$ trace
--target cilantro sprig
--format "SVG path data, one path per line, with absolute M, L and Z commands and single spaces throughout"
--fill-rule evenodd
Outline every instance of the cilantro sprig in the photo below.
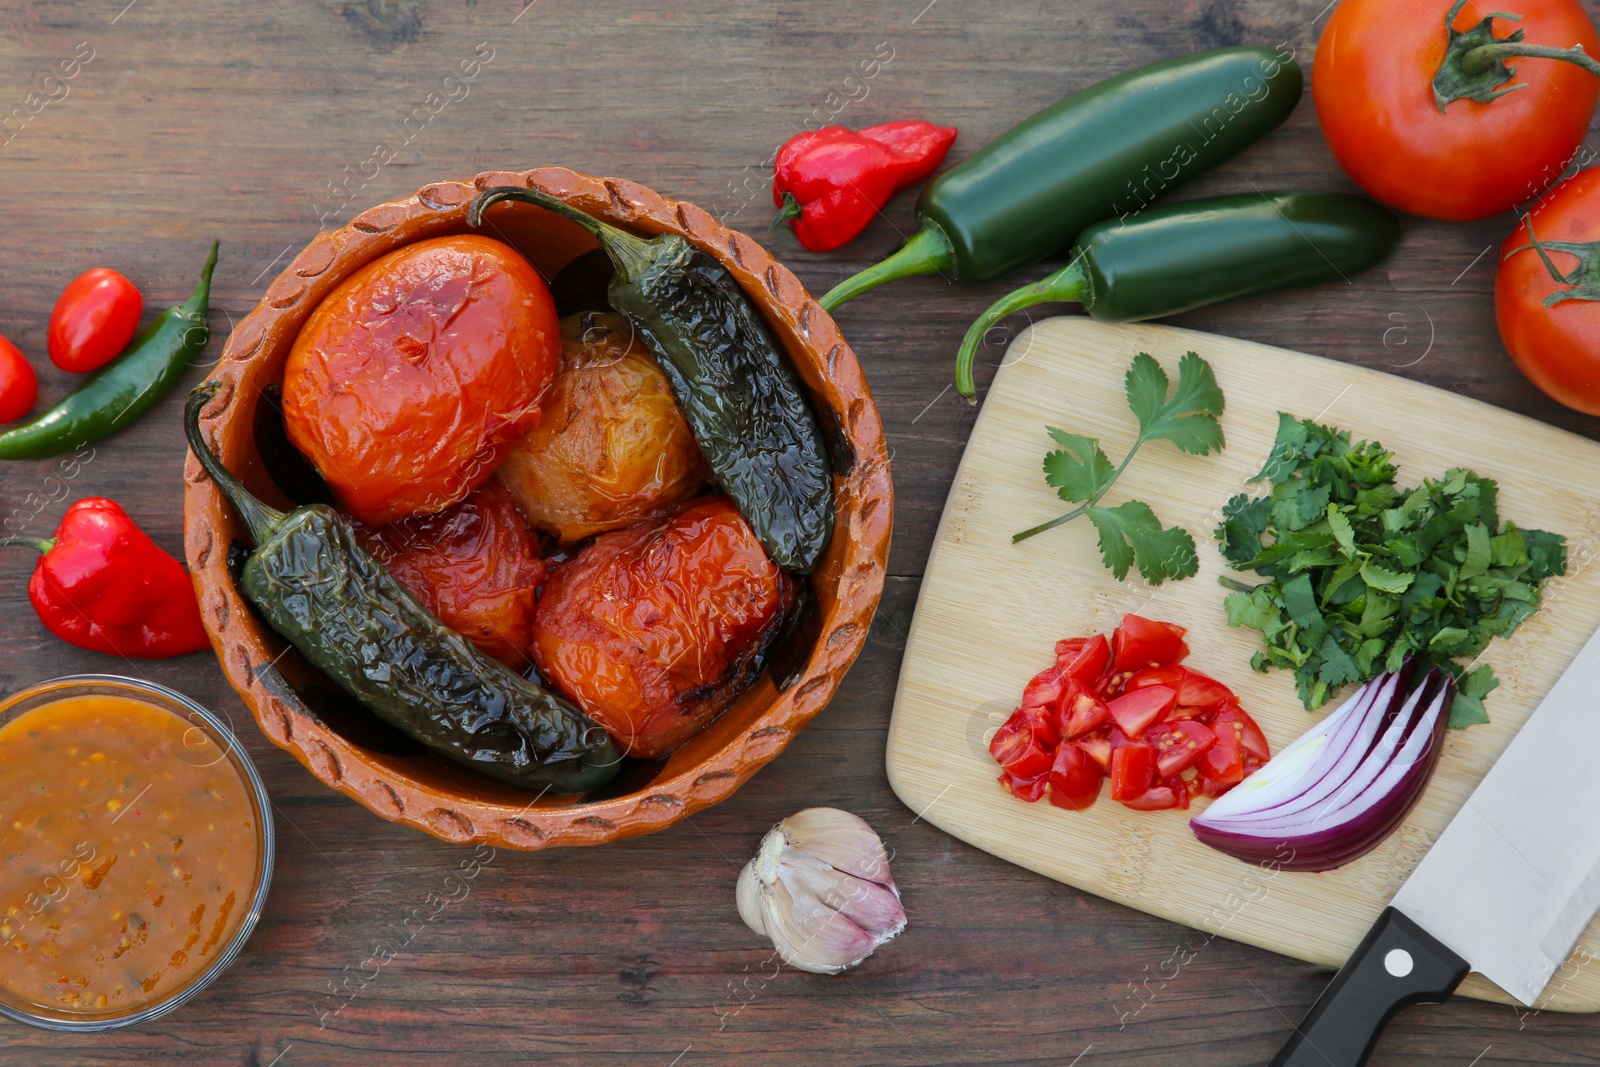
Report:
M 1540 607 L 1543 582 L 1566 571 L 1565 538 L 1499 519 L 1496 482 L 1459 467 L 1412 490 L 1399 488 L 1392 454 L 1376 442 L 1353 442 L 1349 433 L 1281 413 L 1276 443 L 1255 481 L 1271 484 L 1268 496 L 1236 495 L 1225 507 L 1216 533 L 1221 553 L 1236 570 L 1253 572 L 1269 580 L 1253 587 L 1224 576 L 1228 624 L 1260 630 L 1264 646 L 1251 663 L 1260 672 L 1276 666 L 1294 671 L 1300 696 L 1308 710 L 1322 705 L 1344 685 L 1398 669 L 1409 657 L 1450 671 L 1460 684 L 1450 713 L 1452 728 L 1488 721 L 1482 700 L 1499 684 L 1487 663 L 1470 671 L 1458 661 L 1476 658 L 1495 636 L 1508 636 Z
M 1194 539 L 1181 527 L 1165 528 L 1147 503 L 1132 499 L 1111 507 L 1099 503 L 1145 443 L 1163 439 L 1187 454 L 1204 455 L 1224 448 L 1224 436 L 1218 418 L 1224 411 L 1224 398 L 1209 363 L 1192 351 L 1179 360 L 1177 385 L 1174 390 L 1166 372 L 1152 356 L 1141 352 L 1134 358 L 1124 378 L 1128 403 L 1139 424 L 1139 434 L 1122 461 L 1114 467 L 1096 439 L 1047 426 L 1047 433 L 1061 449 L 1047 453 L 1042 464 L 1046 481 L 1064 501 L 1081 505 L 1064 514 L 1013 536 L 1014 544 L 1085 514 L 1096 528 L 1103 561 L 1119 581 L 1135 566 L 1151 586 L 1195 575 L 1199 565 Z

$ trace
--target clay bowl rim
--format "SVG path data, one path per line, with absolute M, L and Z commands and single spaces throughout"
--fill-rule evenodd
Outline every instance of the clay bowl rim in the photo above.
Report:
M 641 789 L 611 798 L 556 807 L 518 805 L 446 790 L 382 764 L 308 710 L 274 665 L 263 632 L 227 574 L 227 546 L 243 529 L 191 453 L 185 464 L 184 542 L 204 621 L 225 675 L 270 741 L 292 754 L 314 777 L 380 816 L 454 843 L 481 843 L 522 850 L 568 845 L 591 845 L 657 831 L 726 798 L 785 748 L 796 732 L 824 708 L 865 642 L 886 576 L 894 497 L 881 421 L 859 363 L 835 324 L 788 269 L 750 237 L 727 228 L 698 206 L 672 200 L 625 179 L 593 177 L 559 167 L 516 172 L 497 171 L 426 185 L 411 197 L 375 205 L 337 229 L 322 232 L 285 267 L 253 310 L 235 325 L 212 375 L 223 387 L 202 413 L 202 431 L 230 470 L 258 462 L 251 432 L 238 428 L 234 401 L 241 386 L 257 390 L 245 406 L 253 412 L 263 366 L 289 345 L 307 315 L 339 281 L 367 262 L 416 239 L 465 230 L 466 207 L 477 191 L 499 185 L 539 188 L 598 217 L 645 235 L 676 231 L 723 264 L 754 301 L 801 374 L 820 410 L 830 410 L 854 459 L 836 490 L 838 518 L 833 542 L 812 581 L 824 606 L 815 644 L 802 673 L 735 734 L 690 766 L 667 769 Z

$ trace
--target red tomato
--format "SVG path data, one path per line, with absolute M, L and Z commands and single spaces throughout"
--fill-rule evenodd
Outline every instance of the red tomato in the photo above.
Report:
M 1121 624 L 1114 631 L 1111 643 L 1113 651 L 1111 670 L 1114 676 L 1122 673 L 1176 664 L 1188 655 L 1188 649 L 1183 640 L 1186 630 L 1171 623 L 1152 621 L 1131 613 L 1124 616 Z
M 1198 671 L 1178 665 L 1141 670 L 1128 678 L 1123 686 L 1124 693 L 1153 685 L 1161 685 L 1178 690 L 1178 705 L 1194 709 L 1211 709 L 1226 703 L 1238 701 L 1235 695 L 1223 684 Z
M 1547 305 L 1546 300 L 1575 288 L 1555 278 L 1531 243 L 1528 223 L 1560 273 L 1568 276 L 1583 266 L 1581 251 L 1570 244 L 1600 241 L 1600 168 L 1582 171 L 1560 185 L 1528 215 L 1503 245 L 1496 277 L 1496 316 L 1502 340 L 1518 368 L 1538 387 L 1560 403 L 1588 414 L 1600 413 L 1600 291 L 1561 299 Z
M 1060 667 L 1056 666 L 1047 669 L 1034 677 L 1024 690 L 1021 707 L 1025 709 L 1055 707 L 1058 703 L 1064 688 L 1064 673 Z
M 1517 74 L 1501 87 L 1516 90 L 1488 103 L 1462 98 L 1439 109 L 1432 86 L 1450 44 L 1445 22 L 1452 0 L 1342 0 L 1327 24 L 1316 50 L 1312 81 L 1316 111 L 1330 147 L 1344 169 L 1370 195 L 1398 209 L 1434 218 L 1460 220 L 1483 218 L 1536 198 L 1576 155 L 1600 95 L 1600 80 L 1570 62 L 1539 58 L 1509 58 Z M 1600 38 L 1579 0 L 1512 0 L 1508 7 L 1521 21 L 1494 20 L 1496 39 L 1522 30 L 1530 44 L 1567 48 L 1578 44 L 1591 56 L 1600 56 Z M 1474 1 L 1461 10 L 1452 24 L 1457 31 L 1469 30 L 1498 8 Z
M 1049 775 L 1045 774 L 1031 779 L 1019 777 L 1003 772 L 999 777 L 1002 786 L 1019 799 L 1033 804 L 1042 798 L 1049 783 Z
M 68 284 L 53 309 L 48 326 L 48 354 L 54 364 L 66 372 L 83 373 L 98 369 L 123 351 L 136 332 L 143 307 L 141 292 L 123 274 L 108 268 L 96 268 L 85 272 Z
M 1101 733 L 1079 739 L 1073 743 L 1100 766 L 1103 770 L 1109 770 L 1113 749 L 1113 745 L 1109 735 Z
M 1139 797 L 1152 787 L 1155 777 L 1157 762 L 1156 750 L 1149 745 L 1133 743 L 1113 750 L 1111 758 L 1111 799 L 1125 802 Z
M 1230 729 L 1219 729 L 1215 731 L 1215 742 L 1201 758 L 1197 765 L 1202 777 L 1202 791 L 1209 797 L 1219 796 L 1244 778 L 1244 770 L 1241 749 L 1237 733 Z
M 1058 709 L 1058 723 L 1062 737 L 1069 740 L 1086 734 L 1110 721 L 1110 713 L 1106 704 L 1093 694 L 1073 682 L 1064 693 Z
M 1107 704 L 1110 715 L 1125 734 L 1131 738 L 1140 738 L 1147 728 L 1163 719 L 1176 706 L 1177 696 L 1175 690 L 1162 686 L 1151 686 L 1140 690 L 1117 697 Z
M 37 399 L 38 385 L 36 374 L 28 360 L 9 340 L 0 336 L 0 423 L 10 422 L 21 418 L 32 409 Z
M 1123 801 L 1127 806 L 1136 810 L 1161 810 L 1179 807 L 1187 807 L 1187 791 L 1166 785 L 1152 787 L 1140 795 Z
M 1216 738 L 1212 730 L 1197 721 L 1179 721 L 1159 724 L 1149 729 L 1145 738 L 1158 751 L 1158 775 L 1164 779 L 1175 776 L 1194 764 L 1214 745 Z
M 1054 761 L 1050 753 L 1040 746 L 1029 727 L 1029 720 L 1020 710 L 998 729 L 990 743 L 990 753 L 1008 774 L 1021 778 L 1034 778 L 1049 772 Z
M 1237 705 L 1228 705 L 1219 710 L 1210 720 L 1209 724 L 1214 732 L 1220 735 L 1232 731 L 1237 739 L 1242 750 L 1262 761 L 1270 759 L 1270 749 L 1264 734 L 1250 716 Z
M 1066 678 L 1077 681 L 1087 688 L 1097 686 L 1111 659 L 1110 647 L 1104 635 L 1096 634 L 1092 638 L 1058 642 L 1056 649 L 1058 664 Z
M 1099 765 L 1079 748 L 1069 744 L 1059 746 L 1049 777 L 1050 785 L 1049 800 L 1055 806 L 1081 811 L 1093 805 L 1099 794 L 1103 773 Z

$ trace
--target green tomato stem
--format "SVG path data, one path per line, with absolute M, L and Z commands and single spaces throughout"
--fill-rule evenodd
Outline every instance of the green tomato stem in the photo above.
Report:
M 1007 316 L 1031 306 L 1048 302 L 1083 302 L 1090 293 L 1090 283 L 1079 254 L 1064 268 L 1035 283 L 1013 291 L 991 305 L 975 320 L 962 341 L 956 360 L 955 382 L 958 393 L 971 403 L 976 404 L 976 390 L 974 375 L 975 354 L 988 330 Z
M 1519 28 L 1504 38 L 1494 36 L 1494 19 L 1520 21 L 1522 15 L 1495 11 L 1466 31 L 1455 30 L 1455 22 L 1467 0 L 1457 0 L 1445 15 L 1446 51 L 1432 82 L 1436 106 L 1444 114 L 1449 104 L 1460 99 L 1469 99 L 1485 104 L 1524 87 L 1525 83 L 1508 85 L 1515 75 L 1515 69 L 1507 66 L 1505 60 L 1519 58 L 1541 58 L 1571 63 L 1592 74 L 1600 77 L 1600 64 L 1579 45 L 1563 48 L 1524 42 L 1525 31 Z

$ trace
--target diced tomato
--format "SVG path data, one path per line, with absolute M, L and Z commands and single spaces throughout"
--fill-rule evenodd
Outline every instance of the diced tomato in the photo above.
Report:
M 1093 805 L 1099 795 L 1103 772 L 1099 765 L 1074 744 L 1063 744 L 1057 750 L 1055 760 L 1049 776 L 1050 787 L 1049 801 L 1056 806 L 1081 811 Z
M 1053 666 L 1035 676 L 1025 688 L 1020 706 L 1025 709 L 1054 707 L 1059 700 L 1064 684 L 1065 674 L 1059 666 Z
M 990 743 L 989 750 L 998 763 L 1011 775 L 1022 778 L 1035 778 L 1048 773 L 1053 762 L 1053 755 L 1035 738 L 1030 719 L 1026 712 L 1019 709 L 996 732 Z
M 1188 810 L 1192 793 L 1188 782 L 1179 776 L 1170 776 L 1162 779 L 1160 784 L 1171 789 L 1174 793 L 1177 801 L 1176 806 L 1180 809 Z
M 1110 662 L 1111 652 L 1109 644 L 1103 634 L 1097 634 L 1090 638 L 1078 640 L 1082 643 L 1074 648 L 1066 649 L 1062 647 L 1073 643 L 1064 641 L 1057 644 L 1057 663 L 1068 680 L 1076 681 L 1086 688 L 1095 690 Z
M 1113 750 L 1111 761 L 1111 797 L 1123 802 L 1142 796 L 1154 783 L 1157 760 L 1155 749 L 1148 745 L 1134 743 Z
M 1178 797 L 1172 787 L 1158 786 L 1148 789 L 1140 795 L 1123 800 L 1127 806 L 1136 810 L 1160 810 L 1173 808 L 1181 806 Z
M 1124 693 L 1153 685 L 1163 685 L 1178 690 L 1178 705 L 1198 709 L 1214 709 L 1228 703 L 1237 703 L 1236 697 L 1226 686 L 1202 673 L 1180 665 L 1175 664 L 1141 670 L 1130 676 L 1123 685 Z
M 1230 729 L 1214 730 L 1215 742 L 1202 756 L 1197 765 L 1208 787 L 1220 786 L 1230 787 L 1242 780 L 1244 772 L 1242 754 L 1237 735 Z M 1221 795 L 1206 787 L 1205 792 L 1210 796 Z
M 1109 770 L 1113 748 L 1112 742 L 1110 737 L 1102 733 L 1082 738 L 1072 742 L 1100 766 L 1104 770 Z
M 1196 763 L 1215 742 L 1215 735 L 1207 726 L 1195 721 L 1184 720 L 1166 722 L 1150 727 L 1143 738 L 1157 749 L 1158 757 L 1158 775 L 1165 779 L 1179 774 Z
M 1187 630 L 1174 624 L 1155 621 L 1130 613 L 1124 616 L 1121 624 L 1114 631 L 1111 644 L 1113 652 L 1111 668 L 1113 675 L 1179 663 L 1189 652 L 1183 638 Z
M 1096 696 L 1074 681 L 1064 690 L 1058 713 L 1058 727 L 1063 740 L 1071 740 L 1084 735 L 1108 722 L 1111 716 L 1107 705 Z
M 1235 702 L 1222 707 L 1208 722 L 1215 733 L 1233 732 L 1242 750 L 1263 762 L 1270 759 L 1270 748 L 1263 733 L 1251 717 Z
M 1162 720 L 1177 704 L 1177 695 L 1175 691 L 1164 686 L 1150 686 L 1131 693 L 1126 693 L 1110 701 L 1107 706 L 1110 714 L 1122 731 L 1131 738 L 1140 738 L 1148 727 Z
M 1003 772 L 999 777 L 1001 785 L 1019 799 L 1031 803 L 1036 802 L 1044 796 L 1049 780 L 1048 774 L 1029 779 L 1021 778 Z

